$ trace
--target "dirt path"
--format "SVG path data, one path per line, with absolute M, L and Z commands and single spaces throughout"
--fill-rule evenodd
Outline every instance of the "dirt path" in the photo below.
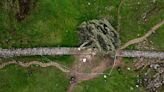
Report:
M 69 87 L 67 91 L 68 92 L 72 92 L 75 87 L 76 86 L 80 83 L 84 81 L 90 80 L 99 76 L 100 75 L 108 75 L 108 73 L 104 73 L 104 71 L 112 67 L 113 63 L 114 63 L 112 57 L 111 59 L 109 55 L 105 56 L 94 55 L 90 54 L 92 55 L 85 55 L 75 56 L 78 58 L 73 66 L 71 70 L 73 71 L 70 72 L 70 76 L 73 76 L 75 78 L 75 82 L 72 83 Z M 83 62 L 83 59 L 86 59 L 86 62 Z M 117 63 L 118 66 L 121 63 Z
M 76 78 L 76 82 L 71 84 L 69 88 L 68 87 L 68 92 L 72 92 L 73 88 L 78 84 L 84 81 L 86 81 L 94 78 L 101 74 L 103 74 L 103 72 L 111 66 L 113 62 L 112 61 L 110 57 L 109 59 L 107 55 L 104 59 L 104 57 L 99 57 L 93 53 L 91 54 L 83 54 L 75 55 L 76 59 L 76 61 L 72 68 L 70 69 L 66 68 L 62 65 L 59 64 L 55 62 L 51 62 L 45 63 L 37 61 L 26 62 L 14 61 L 5 62 L 0 64 L 0 69 L 4 68 L 9 65 L 14 65 L 12 64 L 18 65 L 25 68 L 30 67 L 32 65 L 39 65 L 41 67 L 48 67 L 52 66 L 57 68 L 63 72 L 68 74 L 71 76 L 69 77 L 74 76 Z M 86 62 L 85 62 L 82 60 L 86 59 Z M 99 62 L 98 62 L 95 60 L 99 60 Z
M 110 68 L 112 68 L 114 61 L 113 63 L 113 59 L 112 59 L 108 56 L 102 57 L 94 56 L 96 57 L 92 57 L 92 61 L 91 62 L 93 63 L 94 67 L 90 66 L 90 64 L 88 63 L 85 64 L 87 65 L 89 64 L 90 68 L 90 72 L 80 71 L 82 72 L 74 72 L 73 71 L 74 75 L 72 75 L 76 77 L 76 82 L 71 84 L 68 89 L 67 92 L 73 92 L 73 89 L 80 83 L 85 81 L 90 80 L 99 76 L 100 75 L 107 75 L 110 73 L 104 73 L 104 71 Z M 120 60 L 122 59 L 118 59 L 114 62 L 116 63 L 114 67 L 117 67 L 123 64 L 122 63 Z M 81 68 L 86 69 L 84 68 L 89 67 L 84 65 L 83 66 L 78 68 L 76 71 L 78 71 L 79 68 L 81 71 Z M 95 65 L 95 63 L 96 61 L 94 60 L 99 59 L 102 61 L 97 64 Z M 94 58 L 97 57 L 99 58 Z
M 135 44 L 143 41 L 147 38 L 159 28 L 164 24 L 164 20 L 162 21 L 151 28 L 144 36 L 137 38 L 131 40 L 126 43 L 122 46 L 121 45 L 120 49 L 124 49 L 133 44 Z
M 118 33 L 120 30 L 121 22 L 121 18 L 120 11 L 125 0 L 121 0 L 119 6 L 118 5 L 117 18 L 117 25 L 118 23 L 117 29 Z
M 22 67 L 26 67 L 25 68 L 32 66 L 30 65 L 39 65 L 41 67 L 48 67 L 52 66 L 57 68 L 63 72 L 67 73 L 71 71 L 70 70 L 65 68 L 65 67 L 55 62 L 51 62 L 45 63 L 37 61 L 26 62 L 26 63 L 18 61 L 11 61 L 7 62 L 0 64 L 0 69 L 1 69 L 9 65 L 13 65 L 14 64 L 18 65 Z
M 16 64 L 21 66 L 24 67 L 29 67 L 32 65 L 38 65 L 41 67 L 47 67 L 52 66 L 56 67 L 62 71 L 62 72 L 69 73 L 69 75 L 75 77 L 75 83 L 72 83 L 68 89 L 68 92 L 72 92 L 73 89 L 77 84 L 82 82 L 83 81 L 89 80 L 94 78 L 101 74 L 105 74 L 103 72 L 107 69 L 114 66 L 112 66 L 114 62 L 116 63 L 118 63 L 109 57 L 110 56 L 102 57 L 97 56 L 95 52 L 90 50 L 85 51 L 81 51 L 77 49 L 79 48 L 72 49 L 68 48 L 48 48 L 35 48 L 31 49 L 27 49 L 7 50 L 0 50 L 0 55 L 3 56 L 10 56 L 33 55 L 63 55 L 68 54 L 75 55 L 76 57 L 76 61 L 72 68 L 71 69 L 67 69 L 63 66 L 55 62 L 53 62 L 43 63 L 38 61 L 26 62 L 27 63 L 16 61 L 12 61 L 3 63 L 0 65 L 0 69 L 12 64 Z M 119 49 L 124 49 L 130 45 L 141 42 L 142 41 L 146 38 L 148 37 L 156 30 L 161 26 L 164 24 L 164 20 L 156 25 L 143 36 L 129 41 Z

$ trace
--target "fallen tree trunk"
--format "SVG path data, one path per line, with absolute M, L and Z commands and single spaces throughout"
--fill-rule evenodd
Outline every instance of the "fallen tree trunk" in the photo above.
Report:
M 41 55 L 71 55 L 86 54 L 86 55 L 89 54 L 93 54 L 97 53 L 93 50 L 80 50 L 77 48 L 61 47 L 63 48 L 34 48 L 18 49 L 0 49 L 0 57 L 7 57 L 22 56 L 26 56 Z M 153 58 L 157 58 L 164 59 L 164 52 L 150 51 L 144 51 L 128 50 L 120 50 L 117 54 L 116 52 L 116 56 L 125 57 L 138 57 Z

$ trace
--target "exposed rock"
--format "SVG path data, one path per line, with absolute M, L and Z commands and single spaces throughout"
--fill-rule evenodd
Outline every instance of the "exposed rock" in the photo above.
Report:
M 149 92 L 159 92 L 157 91 L 161 92 L 159 90 L 164 84 L 164 62 L 162 61 L 159 62 L 159 60 L 152 59 L 152 62 L 146 63 L 145 62 L 145 66 L 141 67 L 140 70 L 142 67 L 142 72 L 140 72 L 140 77 L 139 81 L 137 81 L 140 85 L 144 86 L 148 91 Z

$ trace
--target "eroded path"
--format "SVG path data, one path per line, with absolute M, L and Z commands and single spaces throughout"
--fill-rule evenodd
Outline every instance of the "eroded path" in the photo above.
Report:
M 96 51 L 92 50 L 80 50 L 77 48 L 29 48 L 27 49 L 0 49 L 0 57 L 5 57 L 22 56 L 41 55 L 74 55 L 78 58 L 77 59 L 75 63 L 71 69 L 68 69 L 61 65 L 55 62 L 42 63 L 42 62 L 37 61 L 25 62 L 15 61 L 11 61 L 0 64 L 0 69 L 12 64 L 16 64 L 23 67 L 29 67 L 32 65 L 38 65 L 41 67 L 48 67 L 52 66 L 56 67 L 62 71 L 62 72 L 69 73 L 70 76 L 74 76 L 75 78 L 75 83 L 72 83 L 69 88 L 67 92 L 71 92 L 74 87 L 75 86 L 79 83 L 83 81 L 89 80 L 94 78 L 98 76 L 99 74 L 103 74 L 104 71 L 113 65 L 113 61 L 114 62 L 116 61 L 112 59 L 108 56 L 104 58 L 105 57 L 100 57 L 96 56 Z M 122 50 L 122 52 L 120 53 L 116 53 L 116 57 L 117 56 L 125 57 L 123 56 L 130 57 L 143 57 L 148 56 L 154 58 L 152 57 L 159 58 L 163 58 L 164 56 L 164 52 L 158 53 L 160 52 L 151 52 L 147 53 L 143 54 L 144 52 L 135 53 L 135 51 L 128 51 Z M 162 25 L 164 24 L 164 20 L 156 25 L 143 36 L 142 37 L 131 40 L 121 47 L 121 49 L 125 49 L 128 46 L 137 43 L 141 42 L 146 38 L 148 37 L 156 30 Z M 98 58 L 101 62 L 97 62 Z M 150 54 L 151 53 L 151 56 Z M 132 55 L 134 56 L 131 56 Z M 85 59 L 87 60 L 84 60 Z
M 65 67 L 55 62 L 51 62 L 45 63 L 38 61 L 25 62 L 15 61 L 11 61 L 7 62 L 0 64 L 0 69 L 1 69 L 9 65 L 11 65 L 15 64 L 25 68 L 30 67 L 32 65 L 39 65 L 41 67 L 50 67 L 51 66 L 56 67 L 63 72 L 67 73 L 70 72 L 69 69 L 68 69 Z
M 122 46 L 121 45 L 120 49 L 124 49 L 133 44 L 135 44 L 143 41 L 147 38 L 153 33 L 155 33 L 155 31 L 161 27 L 164 23 L 164 20 L 160 22 L 151 28 L 146 34 L 141 37 L 133 39 L 129 41 Z

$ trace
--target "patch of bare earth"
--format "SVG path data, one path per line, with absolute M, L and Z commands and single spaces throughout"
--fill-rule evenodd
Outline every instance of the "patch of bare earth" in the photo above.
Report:
M 70 76 L 74 77 L 74 80 L 69 80 L 73 82 L 69 82 L 71 83 L 70 87 L 69 87 L 67 92 L 72 92 L 73 89 L 77 84 L 82 82 L 85 81 L 92 79 L 100 75 L 100 74 L 104 74 L 102 73 L 111 66 L 112 66 L 113 62 L 113 60 L 111 58 L 107 57 L 103 57 L 95 55 L 84 55 L 86 56 L 81 55 L 79 56 L 75 56 L 78 58 L 76 62 L 72 68 L 72 71 L 70 72 Z M 82 60 L 86 59 L 86 62 L 85 62 Z
M 24 20 L 29 13 L 30 11 L 31 10 L 35 7 L 36 1 L 34 0 L 35 1 L 31 0 L 18 0 L 19 11 L 15 14 L 17 15 L 15 15 L 17 20 L 20 21 Z
M 74 87 L 78 84 L 84 81 L 90 80 L 97 77 L 102 74 L 103 74 L 104 71 L 112 67 L 114 62 L 113 63 L 113 59 L 109 56 L 111 55 L 102 56 L 97 54 L 98 55 L 91 54 L 87 54 L 89 55 L 75 55 L 76 59 L 76 61 L 73 66 L 71 70 L 70 75 L 72 79 L 70 79 L 70 85 L 67 91 L 68 92 L 72 92 Z M 116 67 L 122 64 L 121 61 L 122 58 L 118 58 L 115 62 L 115 67 Z

